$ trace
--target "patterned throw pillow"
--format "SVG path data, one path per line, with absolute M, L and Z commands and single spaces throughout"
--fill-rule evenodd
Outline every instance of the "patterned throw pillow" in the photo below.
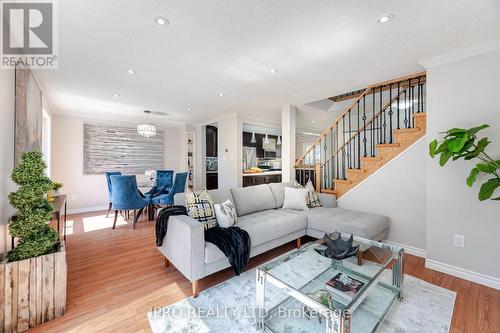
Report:
M 318 195 L 315 191 L 314 185 L 313 185 L 311 180 L 309 179 L 305 187 L 300 184 L 296 181 L 293 187 L 296 188 L 307 188 L 309 191 L 307 198 L 307 205 L 309 208 L 320 207 L 321 207 L 321 203 Z
M 237 215 L 235 207 L 229 199 L 224 202 L 220 204 L 216 204 L 214 205 L 218 226 L 225 228 L 231 227 L 237 220 Z
M 207 190 L 203 190 L 200 192 L 193 192 L 188 190 L 185 195 L 186 205 L 188 211 L 188 215 L 193 218 L 197 220 L 204 225 L 205 230 L 213 227 L 217 225 L 214 207 L 214 202 L 211 197 Z

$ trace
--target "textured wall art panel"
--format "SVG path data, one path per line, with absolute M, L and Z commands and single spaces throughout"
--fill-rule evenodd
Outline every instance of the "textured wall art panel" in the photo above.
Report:
M 164 150 L 163 131 L 158 129 L 156 136 L 149 138 L 142 137 L 137 132 L 136 128 L 123 127 L 94 124 L 84 124 L 84 174 L 102 174 L 106 171 L 120 171 L 126 174 L 142 174 L 148 169 L 161 169 L 163 165 Z

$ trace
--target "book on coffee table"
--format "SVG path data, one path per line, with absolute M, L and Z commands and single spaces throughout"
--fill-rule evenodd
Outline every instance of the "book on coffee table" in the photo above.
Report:
M 357 293 L 361 290 L 365 283 L 358 280 L 344 273 L 338 273 L 331 279 L 326 283 L 325 288 L 333 293 L 338 295 L 350 301 L 354 298 Z

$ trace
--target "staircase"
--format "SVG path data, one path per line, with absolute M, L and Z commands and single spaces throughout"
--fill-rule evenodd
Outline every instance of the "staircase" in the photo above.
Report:
M 339 198 L 356 186 L 426 134 L 426 76 L 424 72 L 369 86 L 352 104 L 346 111 L 342 113 L 332 125 L 325 130 L 313 145 L 295 164 L 296 178 L 299 183 L 304 184 L 310 179 L 318 191 L 334 194 Z

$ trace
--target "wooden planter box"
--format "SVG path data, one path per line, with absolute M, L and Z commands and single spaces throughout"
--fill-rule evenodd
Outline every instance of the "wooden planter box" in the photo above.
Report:
M 0 265 L 0 332 L 22 332 L 55 318 L 62 316 L 65 310 L 66 298 L 67 268 L 65 248 L 64 241 L 61 241 L 58 252 L 33 258 L 7 263 L 5 259 Z

